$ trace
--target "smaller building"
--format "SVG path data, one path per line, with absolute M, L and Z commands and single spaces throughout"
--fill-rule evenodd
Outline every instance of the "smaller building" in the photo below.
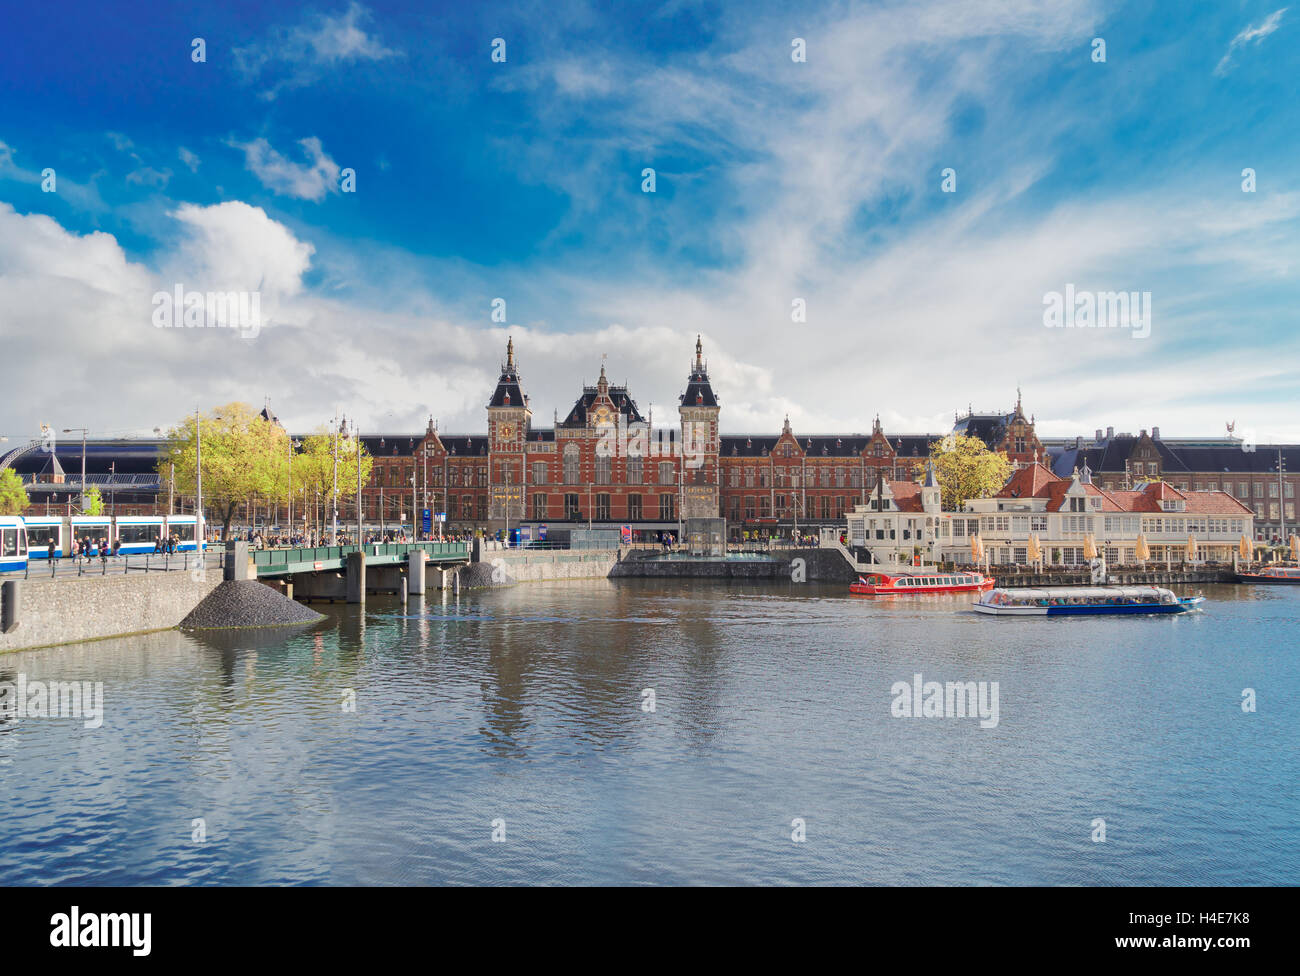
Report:
M 1112 565 L 1135 564 L 1140 536 L 1149 550 L 1148 563 L 1177 564 L 1190 560 L 1232 562 L 1241 538 L 1254 539 L 1254 512 L 1225 491 L 1186 491 L 1164 482 L 1147 482 L 1125 490 L 1104 489 L 1093 483 L 1088 466 L 1064 479 L 1039 462 L 1030 462 L 1015 472 L 995 495 L 968 501 L 960 512 L 943 512 L 931 466 L 923 483 L 883 482 L 867 505 L 858 505 L 847 518 L 847 543 L 869 551 L 874 562 L 892 565 L 942 561 L 969 564 L 977 561 L 995 565 L 1030 565 L 1033 537 L 1043 567 L 1086 567 L 1089 545 Z M 978 537 L 982 558 L 976 561 L 972 539 Z

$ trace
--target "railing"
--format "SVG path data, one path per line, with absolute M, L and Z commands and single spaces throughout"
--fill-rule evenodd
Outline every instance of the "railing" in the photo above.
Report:
M 469 559 L 469 543 L 433 542 L 414 543 L 372 543 L 361 547 L 350 545 L 307 548 L 284 548 L 253 550 L 249 554 L 259 574 L 303 572 L 327 568 L 340 569 L 350 554 L 363 550 L 368 559 L 381 559 L 386 562 L 398 562 L 413 551 L 424 551 L 427 557 L 437 560 L 452 560 Z

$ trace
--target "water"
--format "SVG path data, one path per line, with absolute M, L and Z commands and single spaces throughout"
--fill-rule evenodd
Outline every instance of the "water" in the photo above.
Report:
M 1297 825 L 1300 588 L 1207 587 L 1207 612 L 1171 618 L 988 619 L 963 611 L 969 596 L 871 601 L 814 585 L 631 580 L 526 585 L 409 605 L 373 599 L 366 611 L 337 607 L 327 623 L 307 631 L 189 637 L 175 632 L 0 656 L 0 678 L 103 681 L 106 719 L 98 730 L 71 719 L 23 719 L 0 726 L 0 884 L 770 883 L 1215 885 L 1293 884 L 1300 880 L 1300 829 Z M 891 686 L 920 672 L 929 680 L 999 681 L 999 726 L 983 730 L 977 720 L 891 718 Z M 1258 712 L 1242 712 L 1242 689 L 1256 689 Z M 1106 843 L 1092 843 L 1094 818 L 1106 819 Z M 791 841 L 793 819 L 805 820 L 806 842 Z M 505 843 L 492 842 L 493 820 L 504 820 Z M 207 840 L 193 840 L 194 818 L 204 818 Z M 655 711 L 641 707 L 646 688 L 655 689 Z M 343 710 L 345 690 L 355 691 L 356 712 Z

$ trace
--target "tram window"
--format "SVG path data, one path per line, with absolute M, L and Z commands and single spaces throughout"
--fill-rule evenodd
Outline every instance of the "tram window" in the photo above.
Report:
M 12 557 L 17 555 L 17 530 L 14 528 L 7 528 L 2 530 L 2 535 L 0 535 L 0 555 L 8 557 Z
M 52 526 L 34 526 L 28 528 L 27 535 L 30 548 L 45 548 L 52 539 L 57 543 L 56 527 Z
M 153 542 L 159 538 L 160 526 L 155 524 L 147 525 L 119 525 L 118 532 L 118 538 L 124 544 L 132 543 Z

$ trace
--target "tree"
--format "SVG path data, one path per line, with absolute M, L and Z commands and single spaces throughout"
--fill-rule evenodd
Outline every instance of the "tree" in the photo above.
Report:
M 93 516 L 100 516 L 104 514 L 104 503 L 102 495 L 98 487 L 91 486 L 86 492 L 82 508 L 82 514 Z
M 959 511 L 968 499 L 990 496 L 1006 483 L 1013 466 L 1005 454 L 991 451 L 980 438 L 963 435 L 950 435 L 930 444 L 929 460 L 933 463 L 937 480 L 941 489 L 942 507 L 949 511 Z M 924 475 L 925 463 L 916 466 L 917 475 Z
M 300 492 L 305 500 L 314 500 L 318 495 L 323 501 L 321 518 L 326 519 L 325 509 L 333 495 L 335 483 L 335 450 L 337 441 L 337 482 L 339 499 L 344 500 L 356 497 L 358 480 L 357 471 L 360 463 L 360 481 L 363 486 L 370 480 L 373 459 L 361 444 L 359 457 L 357 436 L 338 436 L 322 427 L 303 440 L 301 450 L 293 458 L 293 484 L 295 493 Z
M 266 420 L 246 404 L 236 402 L 219 407 L 200 419 L 196 429 L 196 417 L 190 416 L 168 433 L 167 444 L 159 458 L 157 470 L 164 474 L 174 464 L 177 490 L 185 494 L 195 494 L 197 490 L 197 461 L 199 450 L 196 434 L 201 432 L 203 506 L 213 509 L 222 526 L 222 539 L 228 541 L 230 525 L 239 506 L 255 496 L 274 501 L 286 499 L 288 490 L 289 450 L 288 435 L 279 425 Z
M 11 469 L 0 470 L 0 514 L 7 515 L 20 515 L 27 508 L 29 501 L 27 494 L 17 473 Z

